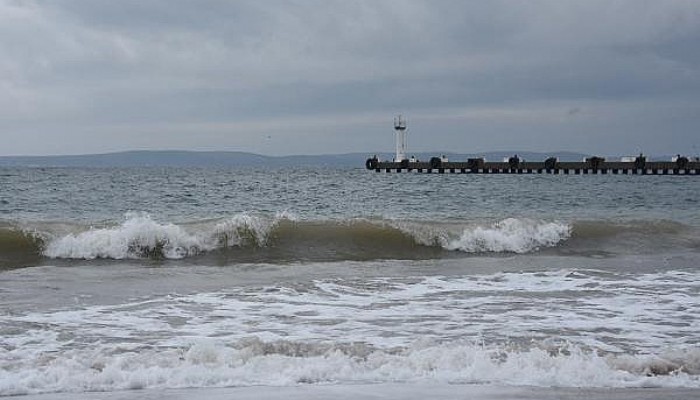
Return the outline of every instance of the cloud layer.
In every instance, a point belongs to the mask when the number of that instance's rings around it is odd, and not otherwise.
[[[59,0],[50,2],[0,1],[0,154],[72,154],[137,149],[243,150],[269,154],[295,154],[391,151],[393,139],[391,125],[393,114],[401,112],[409,118],[409,150],[571,150],[605,154],[646,152],[653,153],[698,152],[700,117],[700,4],[696,1],[440,1],[156,1]]]

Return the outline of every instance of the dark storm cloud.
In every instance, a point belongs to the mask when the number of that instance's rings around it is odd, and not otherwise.
[[[5,139],[0,154],[80,153],[140,148],[229,149],[279,154],[391,150],[393,113],[402,112],[409,117],[410,147],[416,150],[562,149],[595,152],[682,152],[684,147],[696,145],[700,111],[700,3],[693,1],[543,1],[526,2],[402,1],[72,1],[38,2],[0,1],[0,134]]]

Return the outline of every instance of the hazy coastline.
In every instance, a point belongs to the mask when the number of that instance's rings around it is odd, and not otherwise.
[[[72,155],[23,156],[0,156],[0,167],[132,167],[152,166],[237,167],[250,166],[287,167],[304,166],[363,167],[367,157],[375,154],[381,159],[391,159],[394,155],[386,152],[310,155],[268,156],[254,153],[240,152],[174,151],[167,150],[157,151],[147,151],[143,150],[98,154]],[[419,159],[427,159],[436,155],[445,155],[454,160],[476,157],[484,157],[489,160],[499,160],[517,153],[523,158],[529,160],[543,160],[553,155],[563,161],[579,161],[588,155],[581,153],[556,151],[548,153],[542,152],[495,151],[480,153],[455,153],[434,151],[436,152],[416,152],[410,154]]]

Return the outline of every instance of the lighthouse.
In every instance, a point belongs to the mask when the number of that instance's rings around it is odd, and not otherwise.
[[[394,118],[394,127],[396,135],[396,151],[395,162],[400,162],[406,159],[406,131],[407,127],[405,118],[400,115]]]

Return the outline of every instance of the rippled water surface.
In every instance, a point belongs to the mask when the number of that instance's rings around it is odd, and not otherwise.
[[[700,182],[697,177],[675,176],[456,175],[376,173],[362,169],[193,169],[175,168],[71,169],[7,168],[0,171],[0,395],[199,387],[397,384],[620,388],[641,387],[700,388]]]
[[[363,169],[315,169],[309,168],[260,170],[199,168],[43,169],[6,169],[0,170],[0,216],[11,219],[100,221],[120,219],[127,211],[144,211],[159,219],[175,222],[224,217],[235,213],[291,211],[303,218],[341,218],[365,216],[395,218],[465,219],[480,218],[494,219],[518,216],[581,219],[613,218],[668,219],[698,224],[699,184],[697,177],[665,176],[625,176],[601,175],[589,176],[533,175],[390,174],[369,172]]]

